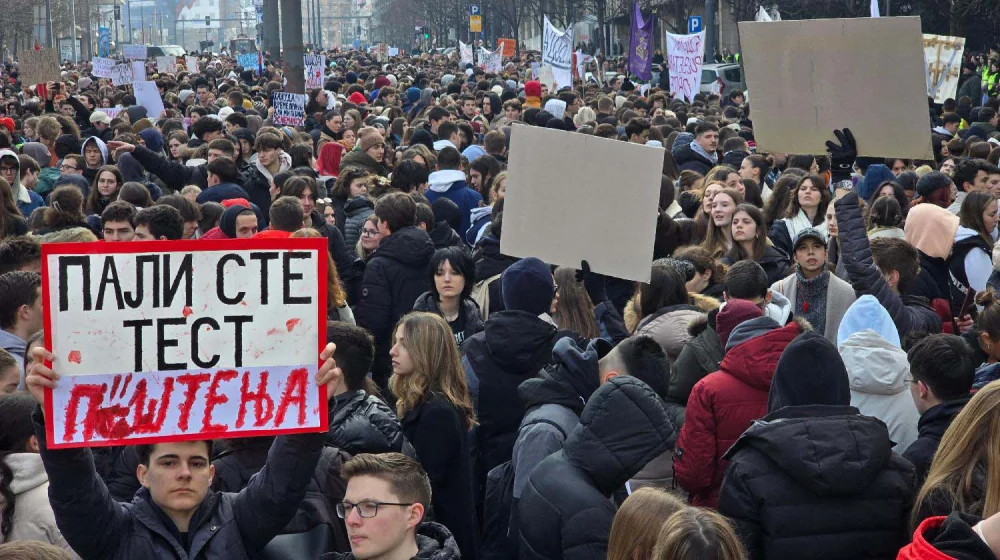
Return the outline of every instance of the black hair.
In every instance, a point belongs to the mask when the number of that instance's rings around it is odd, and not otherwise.
[[[190,132],[195,136],[203,140],[205,134],[217,132],[222,132],[224,128],[222,121],[211,117],[202,117],[192,124],[190,126]]]
[[[669,383],[670,360],[662,346],[648,335],[630,337],[620,343],[615,349],[619,359],[624,367],[625,371],[621,372],[644,382],[662,399],[666,399]]]
[[[419,225],[421,223],[425,224],[428,234],[434,227],[436,222],[434,218],[434,214],[430,205],[425,203],[417,203],[415,211],[415,224]]]
[[[654,265],[651,269],[651,278],[649,283],[639,284],[638,288],[641,316],[646,317],[654,313],[661,308],[674,305],[688,304],[688,295],[684,278],[672,267],[668,266]]]
[[[0,276],[0,294],[4,294],[0,299],[0,329],[8,329],[15,326],[17,312],[23,305],[32,306],[41,295],[39,291],[42,283],[40,273],[14,270]]]
[[[751,260],[744,260],[733,264],[726,273],[725,282],[727,297],[731,299],[742,299],[751,300],[766,297],[770,284],[766,273],[759,263]]]
[[[883,275],[887,275],[894,271],[899,272],[899,279],[896,287],[898,292],[904,293],[911,281],[917,277],[920,269],[920,259],[917,249],[904,239],[894,238],[877,238],[871,240],[870,245],[873,261]]]
[[[435,121],[439,121],[443,118],[450,116],[450,113],[444,108],[440,106],[432,106],[427,113],[428,122]]]
[[[960,191],[966,191],[964,183],[973,183],[976,177],[980,171],[988,172],[988,163],[984,160],[976,158],[964,158],[957,162],[957,164],[952,175],[953,182]]]
[[[201,218],[198,226],[202,233],[205,233],[217,226],[226,208],[221,203],[210,201],[200,205]]]
[[[927,385],[937,399],[944,401],[956,399],[968,395],[972,387],[975,373],[972,351],[963,338],[949,334],[932,334],[918,341],[907,353],[911,376]]]
[[[35,400],[29,395],[21,393],[0,396],[0,497],[3,503],[0,512],[0,536],[4,542],[8,541],[12,531],[16,504],[14,492],[10,488],[15,474],[5,460],[9,454],[27,452],[27,445],[34,432],[34,428],[31,415],[36,405]]]
[[[326,342],[336,344],[334,358],[341,369],[346,386],[348,390],[368,389],[371,383],[365,383],[374,358],[374,341],[371,334],[363,328],[341,322],[327,322]]]
[[[104,210],[101,215],[101,219],[102,225],[108,222],[128,222],[134,229],[134,218],[137,211],[134,205],[126,201],[121,200],[117,200],[110,203]]]
[[[145,465],[147,467],[149,466],[153,450],[156,444],[138,444],[133,447],[139,464]],[[208,450],[207,458],[211,460],[213,453],[214,442],[210,439],[202,440],[207,446]]]
[[[156,239],[164,236],[168,240],[179,240],[183,238],[184,228],[184,220],[177,209],[166,204],[162,204],[143,209],[137,212],[134,222],[137,229],[141,225],[147,226],[151,235]]]
[[[240,174],[237,166],[233,159],[226,157],[219,157],[206,164],[206,171],[217,176],[222,182],[231,183],[236,182]]]
[[[413,160],[403,160],[396,164],[391,175],[390,187],[401,191],[407,193],[416,189],[418,185],[425,184],[429,181],[429,172],[426,166]]]
[[[19,270],[23,267],[33,262],[41,260],[41,245],[37,237],[24,235],[8,237],[0,241],[0,276],[12,271]]]
[[[159,206],[164,205],[173,207],[178,211],[184,222],[198,221],[201,217],[198,205],[182,195],[174,193],[170,195],[162,196],[155,202],[154,206]]]
[[[428,272],[430,290],[435,300],[439,301],[440,299],[434,279],[440,266],[446,262],[463,277],[465,281],[461,296],[463,300],[469,298],[475,281],[475,265],[473,260],[466,250],[460,247],[451,246],[436,250],[429,261]]]
[[[461,158],[461,154],[457,149],[450,146],[447,146],[440,151],[437,156],[437,165],[439,169],[449,169],[454,170],[460,168]]]
[[[899,227],[903,219],[902,211],[898,202],[894,197],[878,197],[868,208],[867,230],[870,230],[876,227]]]

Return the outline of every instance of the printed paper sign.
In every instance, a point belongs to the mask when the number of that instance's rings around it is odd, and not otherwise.
[[[547,263],[575,267],[585,258],[598,273],[641,282],[649,282],[656,225],[655,212],[662,173],[663,151],[659,148],[532,126],[513,126],[504,206],[504,228],[500,249],[503,254],[518,257],[536,256]],[[608,205],[596,203],[609,184],[619,185],[622,190],[610,220]],[[572,220],[551,220],[552,215],[574,216]],[[605,161],[616,161],[616,166],[607,166]]]
[[[128,60],[147,60],[147,47],[144,45],[127,44],[122,46],[124,57]]]
[[[305,116],[305,106],[307,102],[307,96],[303,94],[296,94],[284,92],[275,92],[273,100],[274,113],[272,120],[273,123],[280,126],[288,125],[293,126],[298,126],[303,124]]]
[[[92,76],[99,78],[110,78],[112,70],[116,63],[115,59],[96,57],[92,59]]]
[[[667,39],[667,50],[670,86],[672,94],[677,98],[683,98],[690,103],[699,91],[704,60],[705,39],[705,30],[698,33],[687,35],[681,35],[666,33]]]
[[[127,85],[133,83],[134,79],[133,74],[133,68],[131,64],[124,63],[122,64],[117,64],[112,68],[110,77],[114,86],[118,86]]]
[[[158,71],[162,73],[172,73],[176,72],[176,56],[161,56],[156,58],[157,66]]]
[[[573,28],[571,24],[564,32],[558,31],[550,22],[547,16],[544,16],[544,28],[542,40],[542,63],[552,66],[552,74],[558,88],[567,87],[572,87]]]
[[[145,80],[146,76],[146,71],[145,62],[140,60],[130,62],[132,69],[133,81],[141,80]]]
[[[325,60],[325,55],[304,55],[305,81],[305,87],[309,89],[322,88],[324,84]]]
[[[938,35],[923,34],[928,96],[933,98],[935,103],[942,103],[949,98],[956,98],[966,38]]]
[[[325,341],[327,248],[323,239],[224,241],[48,244],[43,253],[43,288],[46,343],[56,357],[51,366],[62,375],[56,388],[46,393],[45,411],[48,445],[53,448],[114,445],[231,437],[241,437],[324,430],[327,424],[325,390],[315,385],[319,351]]]
[[[199,67],[198,59],[194,57],[188,57],[185,59],[187,71],[192,74],[197,74],[200,72]]]
[[[20,74],[20,78],[23,84],[45,84],[50,81],[57,82],[62,80],[59,53],[55,48],[45,48],[39,50],[25,49],[18,51],[18,67]]]
[[[162,114],[164,110],[164,106],[162,98],[155,82],[151,81],[135,80],[133,83],[134,93],[137,104],[146,108],[148,117],[152,119],[159,118]]]

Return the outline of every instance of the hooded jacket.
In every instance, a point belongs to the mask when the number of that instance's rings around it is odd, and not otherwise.
[[[48,496],[49,482],[39,453],[10,453],[3,459],[12,472],[14,477],[10,482],[10,489],[14,496],[15,507],[12,519],[12,528],[8,541],[17,541],[28,540],[45,542],[56,546],[64,550],[74,559],[79,558],[72,550],[59,530]]]
[[[465,242],[447,221],[438,221],[429,233],[436,249],[451,247],[459,247],[467,250],[469,246]]]
[[[609,497],[647,463],[667,450],[674,439],[675,433],[660,399],[648,385],[633,377],[617,376],[595,391],[584,408],[577,426],[569,434],[562,449],[543,460],[532,472],[518,504],[520,535],[519,558],[523,560],[568,558],[603,560],[606,556],[609,533],[616,509]]]
[[[466,340],[484,330],[484,324],[481,313],[476,302],[466,297],[460,301],[459,317],[454,324],[449,323],[456,338],[456,342],[460,347]],[[413,311],[424,311],[443,316],[439,303],[432,292],[428,291],[421,295],[414,304]]]
[[[676,305],[662,308],[651,315],[642,319],[634,331],[635,336],[646,335],[650,336],[659,343],[671,360],[675,360],[692,337],[689,331],[689,326],[694,322],[705,318],[705,313],[693,305]],[[627,312],[633,305],[626,305]]]
[[[740,340],[755,333],[764,332],[728,349],[718,371],[708,375],[694,385],[688,400],[684,424],[680,431],[675,451],[674,475],[680,486],[690,493],[692,505],[715,508],[727,463],[723,458],[726,452],[752,423],[766,414],[771,379],[783,351],[804,329],[796,322],[782,327],[769,318],[761,317],[740,324],[732,332],[730,339]]]
[[[694,141],[686,144],[681,144],[675,143],[672,152],[674,159],[679,171],[690,170],[706,175],[717,163],[704,155],[702,150],[696,151],[694,148]]]
[[[97,167],[92,168],[84,162],[84,168],[82,172],[87,181],[92,184],[97,174],[97,170],[100,167],[109,163],[109,154],[108,149],[104,141],[97,137],[90,137],[83,141],[79,154],[85,158],[86,149],[89,144],[93,143],[99,148],[101,155],[101,161]]]
[[[954,238],[955,243],[948,259],[948,267],[951,279],[950,286],[950,296],[953,310],[957,316],[961,311],[969,290],[981,292],[986,289],[988,280],[993,271],[991,256],[993,247],[976,231],[960,225]]]
[[[392,330],[400,318],[411,310],[418,297],[429,288],[427,266],[434,251],[433,244],[425,231],[415,227],[404,227],[384,238],[380,245],[366,265],[362,281],[362,295],[355,312],[358,325],[367,328],[375,338],[376,350],[372,372],[377,383],[384,386],[390,371],[388,355]]]
[[[917,425],[917,438],[906,450],[902,455],[913,464],[915,468],[918,486],[922,484],[926,477],[935,453],[946,430],[957,415],[971,399],[971,394],[954,400],[947,401],[930,408],[920,415]]]
[[[913,466],[892,450],[886,426],[877,419],[861,415],[847,404],[850,399],[848,375],[833,345],[816,333],[807,332],[788,345],[776,368],[769,397],[768,415],[753,423],[725,455],[729,463],[719,497],[719,512],[729,518],[752,559],[809,558],[813,559],[894,558],[900,547],[908,541],[908,520],[914,492]]]
[[[948,515],[929,518],[920,523],[913,535],[912,542],[899,551],[897,560],[995,560],[996,557],[986,542],[972,528],[982,519],[956,511]]]
[[[393,410],[381,399],[362,390],[354,390],[337,395],[330,403],[327,444],[338,448],[352,455],[363,453],[381,453],[396,452],[415,457],[415,452],[403,433],[399,422]]]
[[[35,209],[45,205],[41,196],[29,190],[20,183],[20,162],[16,153],[11,150],[5,149],[0,149],[0,161],[7,160],[15,166],[14,181],[11,187],[14,200],[19,210],[26,220]]]
[[[412,560],[457,560],[461,558],[458,546],[452,534],[444,525],[425,521],[418,526],[415,537],[418,551]],[[355,560],[354,553],[344,553],[332,552],[320,556],[320,560]]]
[[[941,320],[930,306],[925,298],[908,298],[906,303],[890,287],[873,261],[870,246],[859,207],[856,193],[849,193],[835,203],[842,256],[843,261],[849,272],[852,286],[857,294],[869,294],[875,296],[893,319],[901,338],[905,337],[911,331],[941,332]]]
[[[42,459],[49,478],[49,500],[57,522],[70,546],[82,557],[129,560],[137,558],[162,559],[198,559],[221,558],[246,559],[259,552],[290,520],[305,496],[306,488],[322,452],[324,434],[303,434],[276,438],[269,455],[269,464],[238,494],[209,492],[192,517],[188,533],[188,547],[182,545],[176,528],[153,501],[148,489],[141,488],[131,503],[115,503],[94,469],[92,453],[88,448],[50,450],[46,444],[46,428],[39,408],[32,414]]]
[[[429,188],[425,194],[431,203],[443,196],[453,201],[459,207],[461,218],[458,231],[468,231],[470,226],[470,214],[473,209],[478,208],[483,199],[481,195],[466,184],[464,171],[456,170],[442,170],[431,173],[429,177]]]
[[[245,178],[244,188],[249,195],[249,201],[257,205],[261,210],[264,216],[264,220],[260,225],[261,229],[267,226],[270,204],[271,206],[270,184],[273,178],[270,172],[254,157]],[[278,172],[287,171],[291,166],[291,156],[283,151],[278,151]]]
[[[695,384],[707,375],[718,370],[724,355],[724,352],[717,333],[715,320],[718,313],[718,308],[708,313],[707,318],[696,320],[689,325],[688,331],[693,337],[684,347],[672,365],[666,403],[666,407],[675,425],[679,428],[683,426],[685,419],[685,410],[691,391]]]
[[[366,196],[357,196],[349,199],[344,207],[345,220],[343,230],[344,236],[344,240],[350,252],[356,256],[355,251],[357,243],[361,236],[361,230],[367,218],[374,213],[374,201]]]
[[[340,166],[340,172],[342,173],[349,168],[359,168],[381,177],[388,177],[389,171],[379,162],[365,152],[358,149],[347,152],[342,158]]]
[[[917,426],[919,415],[909,390],[909,365],[906,352],[901,349],[898,333],[889,315],[873,296],[865,295],[849,308],[837,336],[840,354],[848,371],[851,393],[851,404],[863,414],[877,418],[886,424],[890,438],[896,444],[892,450],[901,454],[905,452],[917,437]]]

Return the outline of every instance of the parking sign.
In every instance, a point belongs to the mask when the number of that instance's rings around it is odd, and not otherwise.
[[[701,16],[690,16],[688,19],[688,33],[691,34],[698,33],[702,31],[703,25],[702,27],[703,20]]]
[[[481,15],[480,7],[477,5],[470,5],[469,8],[469,15],[472,16],[477,16]]]

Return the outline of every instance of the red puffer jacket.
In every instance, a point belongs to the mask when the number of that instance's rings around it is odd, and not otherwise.
[[[721,458],[752,423],[767,414],[768,394],[772,378],[782,350],[804,330],[798,323],[794,322],[747,341],[729,350],[725,355],[718,371],[708,375],[695,384],[689,398],[685,415],[685,421],[676,444],[674,460],[674,477],[681,487],[691,494],[691,505],[715,508],[727,463]]]

